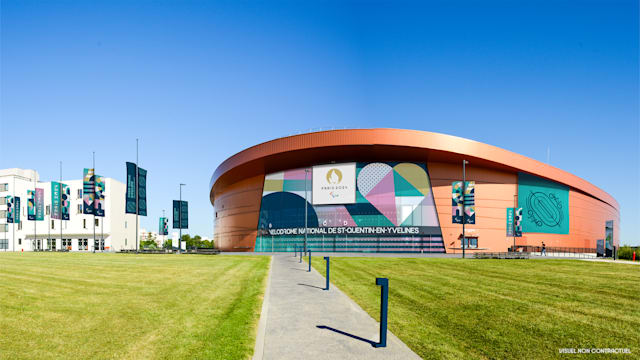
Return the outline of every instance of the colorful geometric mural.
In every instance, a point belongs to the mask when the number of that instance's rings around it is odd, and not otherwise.
[[[425,164],[409,163],[374,163],[356,163],[356,200],[355,204],[335,205],[312,205],[311,173],[301,168],[269,174],[265,177],[256,245],[256,251],[291,251],[304,235],[306,205],[309,246],[318,250],[334,251],[390,251],[399,252],[412,251],[445,252],[429,178]],[[282,235],[273,236],[273,229],[290,229]],[[402,228],[411,229],[413,236],[407,237]],[[348,228],[367,228],[359,233]]]

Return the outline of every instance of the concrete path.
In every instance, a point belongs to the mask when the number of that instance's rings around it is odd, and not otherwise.
[[[261,317],[263,324],[259,326],[254,359],[418,359],[420,358],[394,335],[389,331],[387,335],[387,348],[374,348],[371,344],[379,341],[379,324],[354,302],[332,284],[329,291],[324,291],[325,281],[324,277],[314,270],[307,272],[308,266],[305,262],[299,263],[299,258],[290,254],[274,255],[268,288]],[[315,257],[311,260],[324,262],[323,258]],[[375,284],[373,277],[370,283]]]
[[[621,264],[636,265],[640,265],[639,261],[622,260],[618,260],[606,259],[599,258],[595,259],[580,259],[585,261],[600,262],[605,262]]]

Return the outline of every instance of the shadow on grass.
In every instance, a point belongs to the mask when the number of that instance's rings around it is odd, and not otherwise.
[[[332,331],[345,336],[351,337],[351,338],[365,342],[375,347],[377,343],[368,339],[363,338],[334,328],[323,325],[317,325],[316,327],[320,329],[324,329]]]

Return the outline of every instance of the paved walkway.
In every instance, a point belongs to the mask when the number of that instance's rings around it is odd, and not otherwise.
[[[600,262],[605,262],[623,264],[636,265],[640,265],[640,262],[638,261],[623,260],[619,260],[607,259],[598,258],[596,259],[580,259],[585,261]]]
[[[290,254],[274,255],[268,288],[261,316],[254,359],[420,359],[408,347],[389,331],[387,335],[387,348],[373,348],[372,343],[379,341],[379,324],[354,302],[332,284],[330,291],[324,291],[325,281],[324,277],[314,270],[307,272],[308,266],[305,262],[299,263],[299,258]],[[315,257],[311,260],[324,262],[323,258]],[[370,283],[375,284],[373,277]]]

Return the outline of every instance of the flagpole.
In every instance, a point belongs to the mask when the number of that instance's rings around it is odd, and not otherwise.
[[[93,206],[93,241],[93,253],[95,253],[96,237],[95,221],[96,203],[96,186],[95,186],[97,175],[96,177],[95,160],[95,151],[92,152],[93,168],[93,191],[94,197],[92,206]]]

